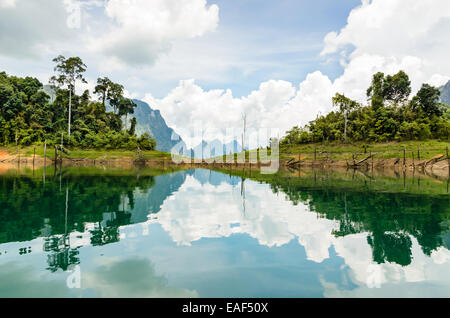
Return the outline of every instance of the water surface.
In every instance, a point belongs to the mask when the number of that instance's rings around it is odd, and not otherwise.
[[[44,171],[8,171],[0,175],[0,297],[413,297],[450,297],[450,198],[448,194],[448,181],[421,176],[394,175],[380,178],[360,173],[302,172],[272,176],[249,175],[237,176],[232,173],[198,169],[184,171],[122,170],[103,168],[64,168]]]

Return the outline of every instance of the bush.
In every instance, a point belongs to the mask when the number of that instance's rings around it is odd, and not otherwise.
[[[141,137],[139,137],[137,141],[139,146],[142,150],[154,150],[156,147],[156,140],[151,137],[148,133],[144,133]]]
[[[442,120],[438,122],[435,127],[434,137],[443,141],[448,140],[449,140],[450,134],[450,122]]]

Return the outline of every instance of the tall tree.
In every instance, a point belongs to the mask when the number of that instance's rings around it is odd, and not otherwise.
[[[102,78],[98,78],[97,81],[97,86],[95,87],[94,94],[98,95],[101,98],[103,106],[105,106],[106,100],[108,96],[110,88],[112,82],[106,77]]]
[[[131,126],[129,132],[130,135],[135,135],[136,131],[136,129],[137,121],[135,117],[134,116],[131,120]]]
[[[423,84],[421,88],[416,95],[412,100],[412,105],[414,109],[420,108],[426,114],[430,116],[436,115],[437,116],[442,116],[442,111],[440,107],[440,93],[439,89],[428,84]]]
[[[396,104],[398,104],[406,101],[411,93],[411,83],[407,74],[403,71],[399,71],[398,73],[392,76],[388,75],[384,81],[384,87],[383,96],[386,100],[391,101]]]
[[[346,97],[345,95],[337,93],[337,94],[332,98],[333,106],[338,106],[340,110],[344,115],[345,120],[344,127],[344,139],[346,143],[347,141],[347,134],[348,120],[348,116],[350,112],[351,111],[359,106],[357,102]]]
[[[385,76],[384,73],[379,72],[373,76],[371,85],[367,91],[367,96],[371,102],[371,105],[374,110],[376,110],[384,106],[385,102],[388,101],[393,103],[397,105],[398,104],[406,101],[411,93],[411,83],[407,74],[403,71],[399,71],[398,73],[392,76],[390,75]]]
[[[109,82],[109,88],[107,96],[107,99],[110,104],[113,107],[115,115],[119,107],[120,102],[123,98],[124,91],[124,87],[122,85],[115,83],[111,82],[110,84]]]
[[[384,106],[384,73],[379,72],[375,74],[374,73],[372,80],[371,86],[368,88],[367,93],[367,97],[369,98],[373,110],[376,110]]]
[[[121,116],[125,115],[126,116],[125,123],[125,129],[127,129],[127,122],[128,114],[133,114],[134,112],[134,108],[138,106],[130,99],[126,98],[122,98],[118,104],[119,114]]]
[[[68,136],[71,137],[71,121],[72,95],[75,94],[75,89],[76,81],[79,80],[84,83],[88,83],[83,76],[83,74],[86,70],[86,66],[79,57],[71,57],[66,59],[64,56],[61,55],[52,60],[57,64],[53,70],[58,74],[50,79],[50,82],[54,85],[58,87],[62,87],[66,85],[69,91],[69,100],[68,123]]]

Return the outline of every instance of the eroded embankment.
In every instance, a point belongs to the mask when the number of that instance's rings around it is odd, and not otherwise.
[[[20,155],[11,154],[4,151],[0,151],[0,172],[17,168],[18,165],[23,167],[36,168],[57,164],[65,166],[104,166],[130,168],[134,166],[142,166],[160,168],[166,168],[175,167],[183,169],[196,168],[217,169],[236,170],[240,171],[247,170],[255,171],[259,170],[263,167],[273,166],[275,169],[298,170],[304,167],[314,167],[326,169],[355,169],[363,171],[371,170],[414,171],[425,172],[442,178],[449,177],[450,173],[450,159],[446,157],[442,156],[430,159],[418,160],[404,159],[394,158],[390,159],[376,158],[362,158],[358,160],[332,160],[328,159],[312,160],[301,160],[295,157],[280,160],[278,164],[263,164],[260,162],[239,162],[227,163],[202,161],[204,162],[193,161],[186,163],[177,163],[169,159],[139,159],[128,157],[111,159],[64,158],[55,162],[55,160],[50,158],[45,158],[38,156],[24,157]]]

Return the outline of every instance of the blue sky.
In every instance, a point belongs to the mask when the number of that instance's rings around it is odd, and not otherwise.
[[[110,76],[124,84],[130,92],[141,97],[148,93],[159,98],[166,96],[181,80],[195,78],[198,84],[207,89],[228,88],[233,90],[233,95],[237,97],[246,96],[259,87],[260,83],[272,79],[281,79],[296,82],[302,82],[308,73],[320,70],[333,80],[344,71],[337,61],[326,62],[326,58],[318,56],[323,47],[323,39],[327,33],[341,28],[345,25],[349,12],[359,4],[360,0],[345,0],[336,2],[331,0],[310,1],[302,0],[269,0],[265,1],[255,0],[216,0],[207,2],[207,6],[216,4],[219,9],[219,20],[216,30],[186,41],[190,47],[207,47],[212,45],[229,50],[242,59],[243,64],[248,63],[249,67],[230,65],[220,72],[210,68],[210,76],[203,76],[196,72],[182,72],[177,76],[176,72],[163,80],[156,74],[152,74],[152,67],[145,68],[147,75],[130,68],[118,71],[108,71],[99,67],[98,57],[82,49],[77,45],[71,46],[61,40],[60,52],[54,46],[47,52],[34,52],[35,56],[24,57],[19,54],[0,54],[7,57],[1,59],[3,68],[10,73],[24,75],[30,73],[45,81],[52,71],[51,60],[55,54],[64,54],[68,56],[78,54],[89,67],[87,76],[95,80],[99,73]],[[91,5],[82,12],[81,32],[85,32],[87,26],[97,31],[103,29],[107,23],[103,6]],[[206,48],[195,58],[200,60],[207,57],[209,53]],[[23,27],[16,29],[19,37],[28,38]],[[15,0],[17,10],[27,11],[19,5],[24,0]],[[0,8],[6,14],[10,8]],[[50,27],[42,27],[42,31],[48,31]],[[54,34],[49,33],[47,38],[49,41]],[[54,1],[46,0],[49,7]],[[79,3],[92,3],[92,1],[79,1]],[[35,23],[41,24],[38,16]],[[139,49],[130,46],[130,50]],[[215,80],[210,78],[216,74]],[[66,12],[67,18],[71,12]]]
[[[210,36],[225,40],[229,40],[231,44],[250,43],[255,50],[251,52],[246,52],[245,56],[250,56],[252,60],[266,64],[248,75],[244,75],[241,69],[229,69],[232,80],[220,82],[221,87],[231,88],[236,97],[244,96],[257,89],[260,83],[272,79],[281,79],[296,82],[302,82],[308,73],[320,70],[333,79],[342,73],[343,69],[337,61],[326,63],[326,59],[318,56],[323,48],[323,39],[328,32],[341,29],[346,23],[348,15],[353,8],[361,3],[357,0],[332,1],[328,0],[313,1],[285,0],[281,1],[273,0],[264,1],[252,0],[223,0],[221,1],[210,1],[220,6],[220,23],[216,33]],[[217,83],[211,83],[207,80],[199,80],[199,84],[206,89],[212,89],[217,88]],[[239,51],[238,44],[235,49]]]
[[[391,75],[403,69],[411,78],[413,95],[424,82],[437,86],[445,84],[450,78],[450,68],[448,35],[450,31],[450,0],[433,0],[433,5],[423,0],[323,0],[315,1],[283,0],[45,0],[36,1],[20,0],[0,0],[0,68],[11,74],[22,76],[35,76],[45,83],[53,72],[52,58],[60,54],[67,56],[80,56],[87,65],[87,85],[78,85],[78,91],[89,89],[93,91],[97,77],[105,76],[124,85],[127,91],[127,96],[144,100],[154,109],[159,109],[166,120],[185,140],[189,137],[187,131],[199,126],[199,120],[204,129],[241,127],[242,113],[246,113],[252,126],[278,129],[283,133],[296,125],[305,125],[319,114],[325,114],[333,109],[331,98],[338,91],[362,103],[366,102],[365,93],[374,72],[384,72]]]

